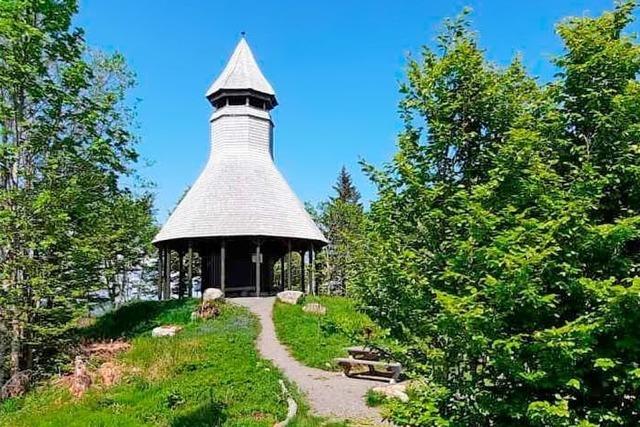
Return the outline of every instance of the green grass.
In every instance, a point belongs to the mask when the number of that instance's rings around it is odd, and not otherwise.
[[[366,327],[375,330],[373,322],[364,314],[357,311],[352,300],[344,297],[337,297],[323,296],[321,297],[306,297],[303,305],[293,305],[276,302],[273,317],[277,335],[280,341],[288,347],[293,357],[308,366],[326,369],[337,369],[331,361],[337,357],[346,356],[345,347],[356,345],[364,338],[363,332]],[[305,313],[302,308],[305,303],[318,302],[327,308],[327,314],[323,316]]]
[[[268,362],[259,357],[253,344],[259,328],[257,320],[244,309],[231,305],[222,305],[222,313],[218,318],[206,321],[190,322],[190,315],[197,301],[180,301],[135,303],[100,318],[96,324],[84,331],[87,336],[105,338],[126,337],[131,340],[132,348],[118,357],[118,362],[125,366],[125,376],[119,384],[106,389],[98,384],[80,399],[73,398],[64,387],[52,383],[43,385],[20,399],[13,399],[0,403],[0,425],[16,427],[25,426],[110,426],[270,426],[285,417],[287,406],[279,384],[282,374]],[[290,425],[304,427],[324,425],[323,421],[309,416],[307,407],[300,395],[289,385],[300,406],[298,418]],[[150,329],[161,324],[182,324],[185,328],[174,338],[151,338]]]
[[[371,389],[366,392],[365,399],[367,406],[372,407],[377,407],[381,406],[387,402],[387,397],[381,393],[374,391]]]

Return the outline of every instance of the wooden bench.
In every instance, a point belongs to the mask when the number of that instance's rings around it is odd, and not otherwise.
[[[402,368],[401,364],[396,362],[386,362],[373,360],[357,359],[351,357],[347,358],[338,358],[334,360],[337,365],[341,367],[344,376],[351,377],[351,370],[357,366],[366,366],[369,370],[369,374],[376,375],[381,375],[389,378],[389,383],[394,384],[398,381]],[[376,370],[376,368],[383,368],[383,372]]]

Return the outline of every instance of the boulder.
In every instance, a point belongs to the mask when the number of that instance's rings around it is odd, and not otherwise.
[[[303,306],[303,311],[308,313],[320,315],[325,315],[327,311],[326,307],[318,303],[313,302],[315,303],[310,303]]]
[[[152,330],[152,337],[171,337],[173,336],[183,328],[179,326],[169,325],[164,325],[166,326],[161,326],[157,327]]]
[[[278,300],[284,303],[290,304],[294,305],[298,303],[301,298],[303,297],[304,293],[299,291],[287,290],[289,291],[283,291],[278,293],[277,296]]]
[[[224,298],[224,294],[221,289],[215,288],[208,288],[204,290],[204,292],[202,298],[203,301],[211,301],[220,300]]]
[[[87,371],[86,362],[78,355],[75,360],[74,368],[74,372],[71,378],[70,383],[70,387],[69,389],[72,395],[78,398],[84,395],[84,393],[88,390],[92,383],[92,380],[90,376]]]
[[[220,313],[219,305],[217,301],[203,301],[197,310],[191,313],[191,320],[204,319],[209,319],[217,317]]]
[[[406,392],[407,384],[409,382],[405,382],[401,383],[375,387],[371,390],[382,395],[388,398],[398,399],[403,402],[406,402],[410,399]]]

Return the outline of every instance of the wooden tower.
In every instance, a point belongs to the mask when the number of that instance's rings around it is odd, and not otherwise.
[[[286,286],[292,289],[293,285],[282,280],[275,284],[273,272],[275,264],[279,262],[283,271],[285,257],[293,251],[299,251],[304,268],[305,253],[311,261],[315,252],[328,242],[276,167],[273,156],[273,123],[270,112],[277,104],[275,92],[260,70],[246,40],[242,37],[225,68],[205,94],[214,109],[210,120],[211,148],[209,160],[201,174],[166,222],[154,240],[160,252],[160,298],[170,298],[171,256],[174,252],[179,258],[179,289],[189,289],[192,272],[191,262],[193,250],[200,254],[202,288],[219,287],[228,295],[261,295],[270,294]],[[313,273],[305,285],[303,273],[301,287],[303,291],[315,292]],[[182,288],[185,265],[182,258],[187,255],[187,287]]]

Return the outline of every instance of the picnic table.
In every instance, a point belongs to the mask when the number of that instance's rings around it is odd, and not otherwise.
[[[349,356],[348,358],[338,358],[334,361],[342,368],[344,376],[350,377],[352,369],[357,366],[366,366],[368,370],[368,374],[374,376],[381,376],[388,377],[391,384],[397,383],[402,370],[401,363],[380,361],[380,352],[376,349],[365,346],[354,346],[346,349]]]
[[[364,346],[355,346],[346,348],[349,357],[356,359],[363,360],[380,360],[380,354],[378,350],[370,347]]]

